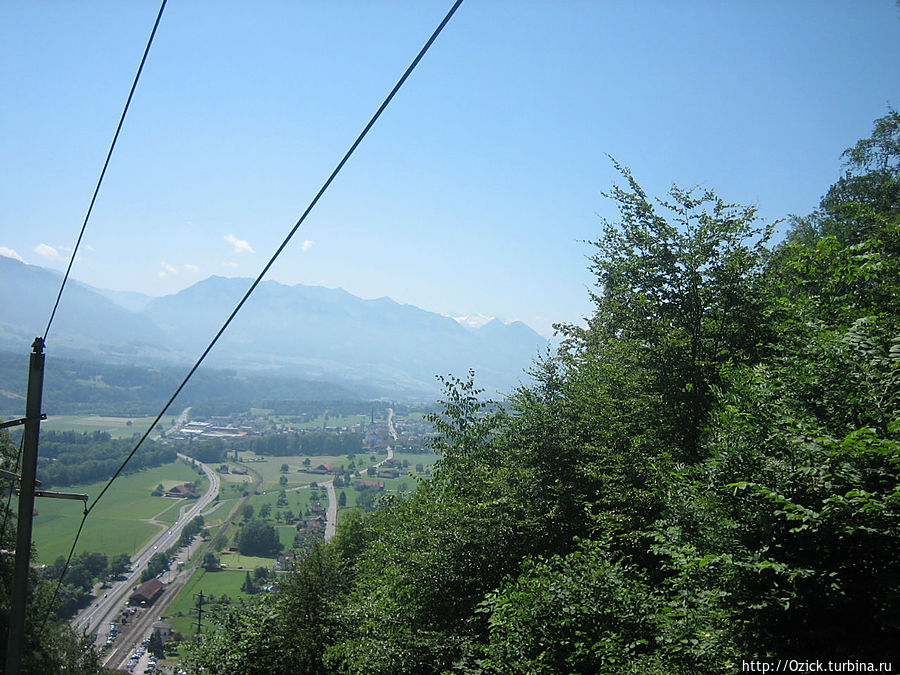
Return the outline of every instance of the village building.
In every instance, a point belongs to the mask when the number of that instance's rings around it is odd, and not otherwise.
[[[181,498],[194,499],[199,497],[199,495],[194,488],[194,487],[188,484],[182,484],[169,489],[165,494],[166,497]]]
[[[329,463],[323,463],[311,470],[309,470],[310,473],[329,474],[335,473],[339,470]]]
[[[357,490],[367,489],[384,490],[385,486],[385,482],[381,481],[369,480],[362,479],[355,481],[354,486]]]
[[[150,605],[159,597],[163,590],[164,586],[160,580],[154,578],[142,583],[137,589],[129,598],[129,604],[134,605],[139,605],[143,604]]]
[[[157,634],[163,644],[173,639],[174,635],[173,627],[170,623],[162,622],[155,622],[152,628],[153,632]]]

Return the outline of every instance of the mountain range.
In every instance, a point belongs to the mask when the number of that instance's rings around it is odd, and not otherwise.
[[[340,289],[262,281],[204,362],[209,367],[234,369],[245,373],[281,375],[354,385],[389,396],[431,396],[439,390],[435,375],[461,375],[474,368],[477,383],[489,392],[507,392],[526,378],[524,371],[547,346],[548,341],[522,322],[505,323],[496,319],[479,326],[463,325],[454,319],[386,298],[365,300]],[[212,276],[172,295],[153,298],[142,294],[103,290],[70,280],[48,337],[48,349],[60,356],[111,363],[154,366],[191,363],[197,358],[247,289],[252,280]],[[29,350],[33,338],[43,332],[62,277],[56,272],[0,255],[0,349],[21,352]]]

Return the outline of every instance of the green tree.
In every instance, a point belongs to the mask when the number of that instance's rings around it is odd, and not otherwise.
[[[131,560],[129,555],[125,553],[121,553],[111,557],[109,564],[109,574],[113,577],[117,577],[127,571],[131,566]]]
[[[264,594],[260,600],[237,606],[212,608],[209,617],[210,628],[193,642],[186,645],[187,654],[184,664],[190,672],[213,672],[225,675],[269,675],[273,673],[302,673],[320,675],[333,672],[323,662],[324,649],[336,638],[329,616],[329,602],[346,584],[346,572],[336,549],[330,546],[314,545],[308,553],[297,562],[294,572],[280,583],[280,593]]]
[[[247,503],[249,504],[245,504],[241,511],[241,516],[244,521],[249,521],[253,520],[255,514],[255,510],[252,504]]]
[[[219,557],[212,552],[207,552],[204,556],[202,566],[207,572],[212,572],[221,570],[221,565]]]
[[[758,224],[755,208],[727,203],[711,191],[687,190],[672,186],[667,200],[652,201],[626,168],[619,166],[627,185],[614,187],[610,195],[620,210],[619,222],[605,224],[603,236],[593,243],[597,250],[591,259],[599,290],[593,295],[597,310],[585,329],[566,327],[568,356],[577,358],[593,347],[619,357],[620,345],[636,351],[645,367],[640,374],[646,380],[644,394],[658,398],[655,424],[660,442],[672,446],[677,459],[692,461],[700,458],[699,439],[724,364],[753,362],[758,356],[759,343],[769,337],[760,331],[764,300],[759,286],[771,227]]]
[[[165,646],[158,632],[155,630],[151,633],[148,651],[155,656],[160,659],[165,657]]]
[[[245,575],[245,579],[241,587],[241,591],[248,594],[253,595],[259,592],[259,588],[251,577],[249,570]]]
[[[244,555],[268,557],[275,556],[281,551],[282,547],[275,528],[263,520],[257,520],[251,521],[242,528],[238,538],[238,545],[240,553]]]

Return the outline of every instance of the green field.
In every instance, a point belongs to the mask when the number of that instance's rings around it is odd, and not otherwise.
[[[263,491],[281,490],[280,478],[284,475],[287,479],[286,488],[306,485],[312,482],[324,482],[331,479],[331,475],[306,473],[305,469],[312,468],[324,463],[328,463],[337,466],[343,465],[348,466],[350,462],[346,455],[332,456],[314,456],[310,457],[302,456],[268,457],[260,458],[251,452],[238,453],[242,459],[249,460],[242,463],[246,468],[257,471],[262,477],[263,482],[259,489]],[[356,456],[357,463],[364,462],[367,467],[369,454],[361,454]],[[281,467],[285,463],[289,468],[288,473],[281,473]],[[309,468],[303,464],[304,459],[310,459]]]
[[[274,558],[270,558],[242,555],[237,552],[222,551],[219,555],[221,563],[231,570],[253,570],[259,567],[265,567],[271,570],[275,562]]]
[[[153,535],[165,526],[174,523],[185,500],[150,496],[157,484],[173,481],[180,483],[196,480],[200,477],[192,468],[180,461],[118,478],[103,497],[86,521],[76,552],[99,551],[111,556],[121,552],[132,554]],[[34,521],[34,540],[39,560],[48,564],[58,556],[67,556],[82,516],[81,502],[38,497],[36,504],[38,514]],[[88,494],[93,501],[105,485],[106,481],[65,487],[63,491]],[[158,525],[145,521],[153,517],[162,524]],[[208,485],[204,475],[202,486]]]
[[[240,571],[228,571],[208,572],[202,569],[198,569],[166,610],[165,620],[173,625],[173,629],[182,633],[186,638],[194,635],[196,631],[196,613],[190,610],[196,607],[197,595],[202,591],[205,597],[213,596],[217,598],[227,595],[232,601],[242,598],[251,597],[239,590],[246,579],[246,572]]]
[[[114,437],[129,438],[136,434],[143,434],[156,417],[114,417],[91,415],[53,415],[41,424],[41,428],[46,430],[61,431],[73,430],[78,432],[105,431]],[[166,429],[169,425],[164,422],[159,423]]]
[[[279,416],[271,415],[271,419],[288,429],[321,429],[326,426],[329,427],[352,427],[358,424],[367,424],[370,420],[370,416],[365,414],[341,415],[335,415],[329,414],[326,419],[325,415],[320,415],[316,418],[305,421],[301,421],[301,417],[291,416]]]

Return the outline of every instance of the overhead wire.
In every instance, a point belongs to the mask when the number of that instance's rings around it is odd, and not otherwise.
[[[80,230],[76,243],[73,249],[46,327],[43,334],[43,339],[45,343],[56,314],[65,287],[98,195],[131,102],[164,11],[167,0],[162,0],[160,7],[136,74],[117,126],[116,130],[108,151]]]
[[[320,188],[289,232],[237,304],[156,417],[97,496],[85,510],[63,571],[59,578],[54,596],[54,601],[61,585],[87,518],[148,437],[205,359],[287,245],[373,126],[456,12],[464,0],[456,0],[451,8],[399,79],[355,140]]]
[[[117,125],[114,135],[107,153],[74,247],[43,334],[43,339],[45,343],[60,304],[63,293],[98,196],[102,184],[108,168],[128,111],[146,62],[166,6],[168,0],[162,0],[136,73]],[[88,514],[87,508],[85,509],[73,543],[61,572],[55,589],[42,623],[42,632],[58,596],[62,581],[69,567]]]

